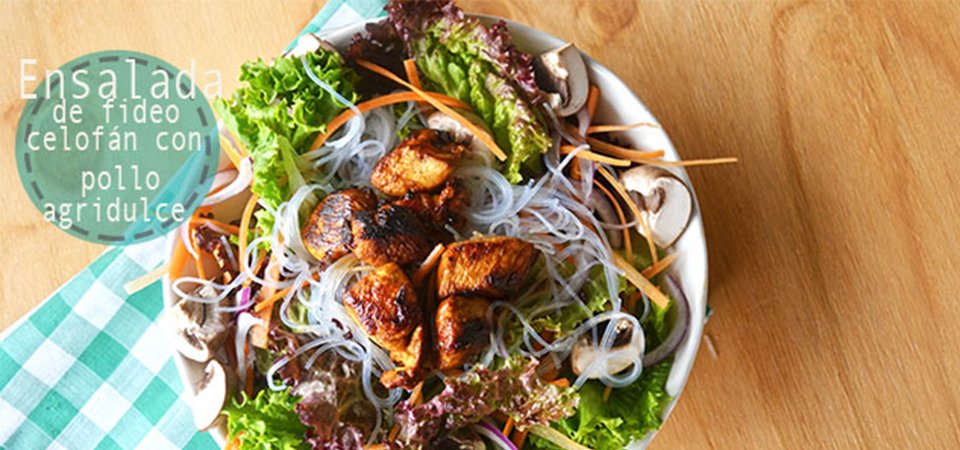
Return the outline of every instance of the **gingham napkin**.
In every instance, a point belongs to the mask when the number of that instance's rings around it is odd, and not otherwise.
[[[161,285],[157,282],[132,295],[125,293],[124,284],[144,275],[162,264],[163,238],[151,242],[123,248],[111,248],[47,299],[35,310],[0,335],[0,447],[7,449],[181,449],[216,449],[216,444],[208,434],[196,431],[186,396],[171,356],[172,352],[156,322],[163,308]],[[380,15],[387,0],[330,0],[306,27],[304,33],[340,27]]]

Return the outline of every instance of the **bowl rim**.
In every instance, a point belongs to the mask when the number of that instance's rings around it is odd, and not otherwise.
[[[682,179],[690,190],[693,198],[693,208],[687,228],[675,246],[684,240],[687,247],[669,271],[676,275],[689,303],[691,318],[689,329],[674,356],[674,361],[667,383],[667,393],[673,397],[665,409],[662,418],[664,422],[659,429],[649,432],[643,439],[632,442],[628,448],[634,450],[646,448],[666,422],[678,402],[692,371],[706,319],[708,276],[707,251],[699,201],[694,187],[684,167],[670,167],[670,171]],[[611,70],[587,54],[583,53],[589,70],[603,80],[603,84],[611,84],[622,92],[615,102],[621,105],[613,110],[618,113],[638,113],[646,119],[659,125],[659,121],[636,94]],[[500,21],[505,22],[517,46],[522,49],[532,43],[526,39],[538,40],[541,46],[557,47],[568,42],[558,37],[516,21],[490,15],[468,14],[488,24]],[[187,359],[174,349],[173,357],[178,373],[185,386],[185,392],[192,401],[193,387],[203,374],[201,365]],[[348,39],[365,29],[366,25],[385,20],[381,17],[315,33],[320,39],[331,40]],[[176,297],[172,290],[170,277],[166,273],[163,277],[163,297],[164,309],[174,305]],[[681,159],[664,129],[661,146],[668,158]],[[166,261],[180,240],[180,233],[172,232],[167,235],[164,254]],[[223,447],[226,442],[226,428],[222,425],[208,430],[219,446]],[[685,259],[692,262],[697,270],[691,271],[677,271],[676,267]],[[636,141],[635,137],[627,136],[628,140]],[[605,102],[611,99],[600,99]]]

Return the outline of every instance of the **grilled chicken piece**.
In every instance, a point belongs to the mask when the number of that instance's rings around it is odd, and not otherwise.
[[[489,335],[492,325],[486,314],[491,303],[483,298],[458,296],[454,295],[443,300],[438,307],[435,320],[440,367],[442,371],[460,367],[471,357],[484,349],[489,343]]]
[[[374,211],[362,211],[356,214],[352,221],[352,247],[354,252],[362,261],[374,266],[379,266],[393,262],[401,265],[421,260],[428,254],[432,247],[426,236],[425,230],[413,211],[406,207],[390,204],[384,204]]]
[[[413,132],[411,136],[378,161],[374,167],[371,177],[371,183],[374,187],[391,196],[399,197],[409,193],[428,192],[440,187],[452,174],[456,164],[467,148],[453,140],[452,136],[444,132],[430,129],[421,129]]]
[[[450,240],[445,226],[449,225],[458,230],[463,225],[463,219],[459,213],[463,208],[466,201],[461,183],[458,179],[452,179],[444,184],[438,193],[411,193],[398,200],[394,201],[393,204],[410,208],[417,216],[431,236],[444,236],[440,240],[445,242]]]
[[[382,385],[389,389],[400,387],[410,390],[426,376],[426,356],[425,332],[423,326],[418,326],[414,330],[406,347],[402,352],[391,352],[391,358],[398,363],[398,367],[383,373],[380,379]]]
[[[303,241],[308,251],[316,258],[324,263],[333,262],[348,253],[351,249],[352,240],[351,224],[354,217],[358,212],[373,210],[377,204],[377,199],[372,190],[365,188],[361,189],[347,189],[335,192],[324,198],[317,206],[311,215],[303,231]]]
[[[344,296],[344,303],[348,312],[366,333],[370,339],[388,351],[391,357],[399,366],[396,372],[387,377],[395,385],[406,385],[418,376],[423,358],[424,339],[422,306],[417,299],[414,287],[397,263],[389,263],[379,267],[359,280]]]
[[[444,298],[454,295],[472,295],[485,297],[489,299],[502,299],[515,292],[525,280],[538,255],[533,245],[520,239],[500,236],[491,236],[462,241],[449,245],[441,258],[438,268],[438,298]]]

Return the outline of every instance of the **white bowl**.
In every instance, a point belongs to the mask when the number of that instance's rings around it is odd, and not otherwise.
[[[704,326],[707,294],[707,253],[702,221],[695,193],[693,215],[687,229],[672,247],[671,251],[680,254],[669,270],[678,281],[689,302],[691,319],[689,330],[674,356],[674,363],[667,382],[667,392],[675,399],[668,405],[664,418],[672,411],[683,389],[692,368]],[[598,105],[597,123],[620,124],[640,122],[659,123],[646,107],[614,73],[587,56],[588,66],[592,82],[598,86],[603,94]],[[549,34],[506,19],[510,31],[518,48],[532,54],[538,54],[564,44],[563,40]],[[665,160],[680,160],[679,155],[663,129],[643,128],[621,133],[627,142],[635,148],[646,150],[665,150]],[[203,375],[203,366],[174,353],[174,359],[185,386],[194,387]],[[331,42],[339,48],[346,46],[355,34],[364,30],[365,22],[321,33],[320,37]],[[219,217],[228,220],[239,216],[242,208],[242,198],[221,207]],[[169,278],[164,276],[164,306],[170,306],[175,299]],[[655,432],[629,446],[631,450],[644,449],[654,437]],[[689,178],[684,168],[669,167],[680,178],[694,191]],[[225,431],[222,427],[211,431],[212,436],[222,447],[225,442]],[[179,239],[178,233],[171,233],[168,238],[167,256]],[[502,19],[496,17],[479,16],[484,22],[491,23]]]

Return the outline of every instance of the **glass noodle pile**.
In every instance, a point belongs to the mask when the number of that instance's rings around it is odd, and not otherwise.
[[[608,125],[593,123],[601,93],[584,75],[585,92],[551,79],[550,55],[527,55],[515,49],[504,24],[484,25],[446,1],[391,2],[388,17],[338,51],[308,34],[292,52],[268,63],[258,60],[243,64],[240,90],[215,104],[222,123],[223,147],[232,164],[218,173],[214,188],[195,217],[182,230],[169,265],[172,291],[181,299],[175,312],[186,317],[196,307],[206,321],[173,328],[178,336],[207,349],[194,359],[206,369],[208,382],[222,375],[225,386],[210,404],[193,407],[199,427],[226,425],[230,448],[621,448],[658,428],[670,399],[664,388],[674,352],[686,335],[689,309],[675,281],[664,272],[675,258],[656,238],[649,198],[627,180],[636,168],[728,162],[724,159],[681,163],[661,160],[663,153],[628,149],[617,140],[619,131],[654,124]],[[489,303],[483,349],[456,370],[429,369],[413,388],[385,388],[380,377],[398,367],[390,352],[376,343],[343,302],[350,288],[376,269],[351,252],[332,261],[319,261],[304,240],[304,227],[317,205],[331,194],[347,189],[370,188],[375,165],[413,134],[423,128],[439,128],[470,149],[452,171],[463,197],[460,220],[442,225],[454,242],[503,235],[531,243],[539,255],[517,291]],[[433,319],[436,264],[445,247],[440,243],[426,258],[405,268],[425,301],[425,315]],[[568,48],[551,53],[554,62],[571,64]],[[212,381],[197,389],[197,403],[205,403]]]

